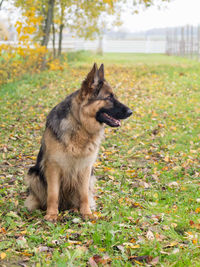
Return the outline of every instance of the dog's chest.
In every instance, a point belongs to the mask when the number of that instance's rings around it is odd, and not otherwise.
[[[62,173],[65,173],[66,176],[73,175],[85,169],[85,168],[92,167],[92,166],[96,160],[97,154],[98,154],[99,146],[98,144],[90,143],[86,144],[84,148],[81,144],[81,146],[78,146],[78,144],[73,144],[73,142],[70,142],[70,144],[62,150],[58,151],[53,155],[52,154],[53,160],[54,162],[55,160],[62,170]]]
[[[69,155],[72,157],[77,158],[81,158],[92,157],[98,153],[99,148],[101,140],[103,135],[103,131],[101,131],[96,135],[92,135],[94,136],[89,135],[84,131],[82,131],[80,130],[73,134],[72,133],[69,137],[69,134],[66,134],[64,141],[65,145],[64,151]]]

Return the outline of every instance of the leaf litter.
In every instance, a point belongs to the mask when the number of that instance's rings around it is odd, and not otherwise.
[[[2,135],[0,147],[1,153],[0,210],[0,258],[4,265],[10,262],[17,262],[21,266],[61,264],[73,262],[74,266],[125,265],[123,264],[155,266],[161,264],[165,266],[173,266],[174,262],[193,266],[198,261],[200,212],[199,199],[199,182],[200,168],[199,157],[200,151],[199,147],[200,139],[198,131],[200,124],[200,119],[197,112],[200,108],[200,98],[198,90],[200,85],[199,64],[180,59],[170,61],[167,57],[160,56],[165,63],[154,64],[155,60],[151,61],[151,56],[146,56],[146,62],[138,65],[138,59],[127,65],[120,63],[113,65],[108,61],[106,72],[107,79],[115,88],[120,99],[134,110],[132,118],[124,122],[120,129],[106,128],[106,138],[103,142],[97,163],[95,164],[96,174],[99,178],[96,188],[97,192],[97,209],[95,221],[83,221],[77,212],[67,212],[60,215],[60,220],[55,224],[43,221],[44,211],[37,211],[30,213],[22,206],[26,195],[26,187],[24,183],[24,175],[36,158],[45,121],[45,117],[54,104],[62,100],[65,95],[77,89],[89,66],[89,63],[71,67],[61,73],[50,72],[34,76],[34,83],[29,80],[9,85],[15,86],[19,96],[6,94],[2,96],[1,113],[1,121]],[[41,90],[41,76],[45,87]],[[179,75],[180,72],[187,73],[187,76]],[[19,109],[21,105],[23,99],[23,108]]]

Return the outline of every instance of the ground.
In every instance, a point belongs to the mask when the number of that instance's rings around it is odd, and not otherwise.
[[[1,145],[0,216],[0,266],[6,266],[125,266],[200,266],[199,242],[200,220],[200,205],[199,182],[200,163],[199,159],[200,149],[200,64],[194,61],[162,55],[107,54],[100,56],[80,52],[68,54],[68,67],[59,71],[46,71],[31,76],[27,74],[20,80],[2,86],[0,91],[1,103],[0,107]],[[39,210],[31,213],[24,208],[24,201],[27,194],[24,177],[28,169],[35,162],[45,124],[45,118],[51,108],[64,98],[68,94],[77,89],[94,62],[105,64],[106,77],[121,101],[133,109],[133,115],[122,123],[122,127],[115,129],[106,127],[105,139],[102,143],[98,159],[95,165],[95,173],[98,179],[96,190],[97,211],[95,212],[97,219],[90,221],[83,221],[79,214],[66,211],[60,214],[57,224],[44,221],[44,212]]]

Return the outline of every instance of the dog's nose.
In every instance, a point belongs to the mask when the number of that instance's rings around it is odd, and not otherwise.
[[[127,117],[131,116],[132,114],[133,113],[131,109],[128,109],[126,113],[127,113]]]

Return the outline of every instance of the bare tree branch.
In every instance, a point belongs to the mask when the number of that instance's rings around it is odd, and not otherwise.
[[[0,11],[2,6],[2,5],[4,1],[5,0],[1,0],[0,3]]]

